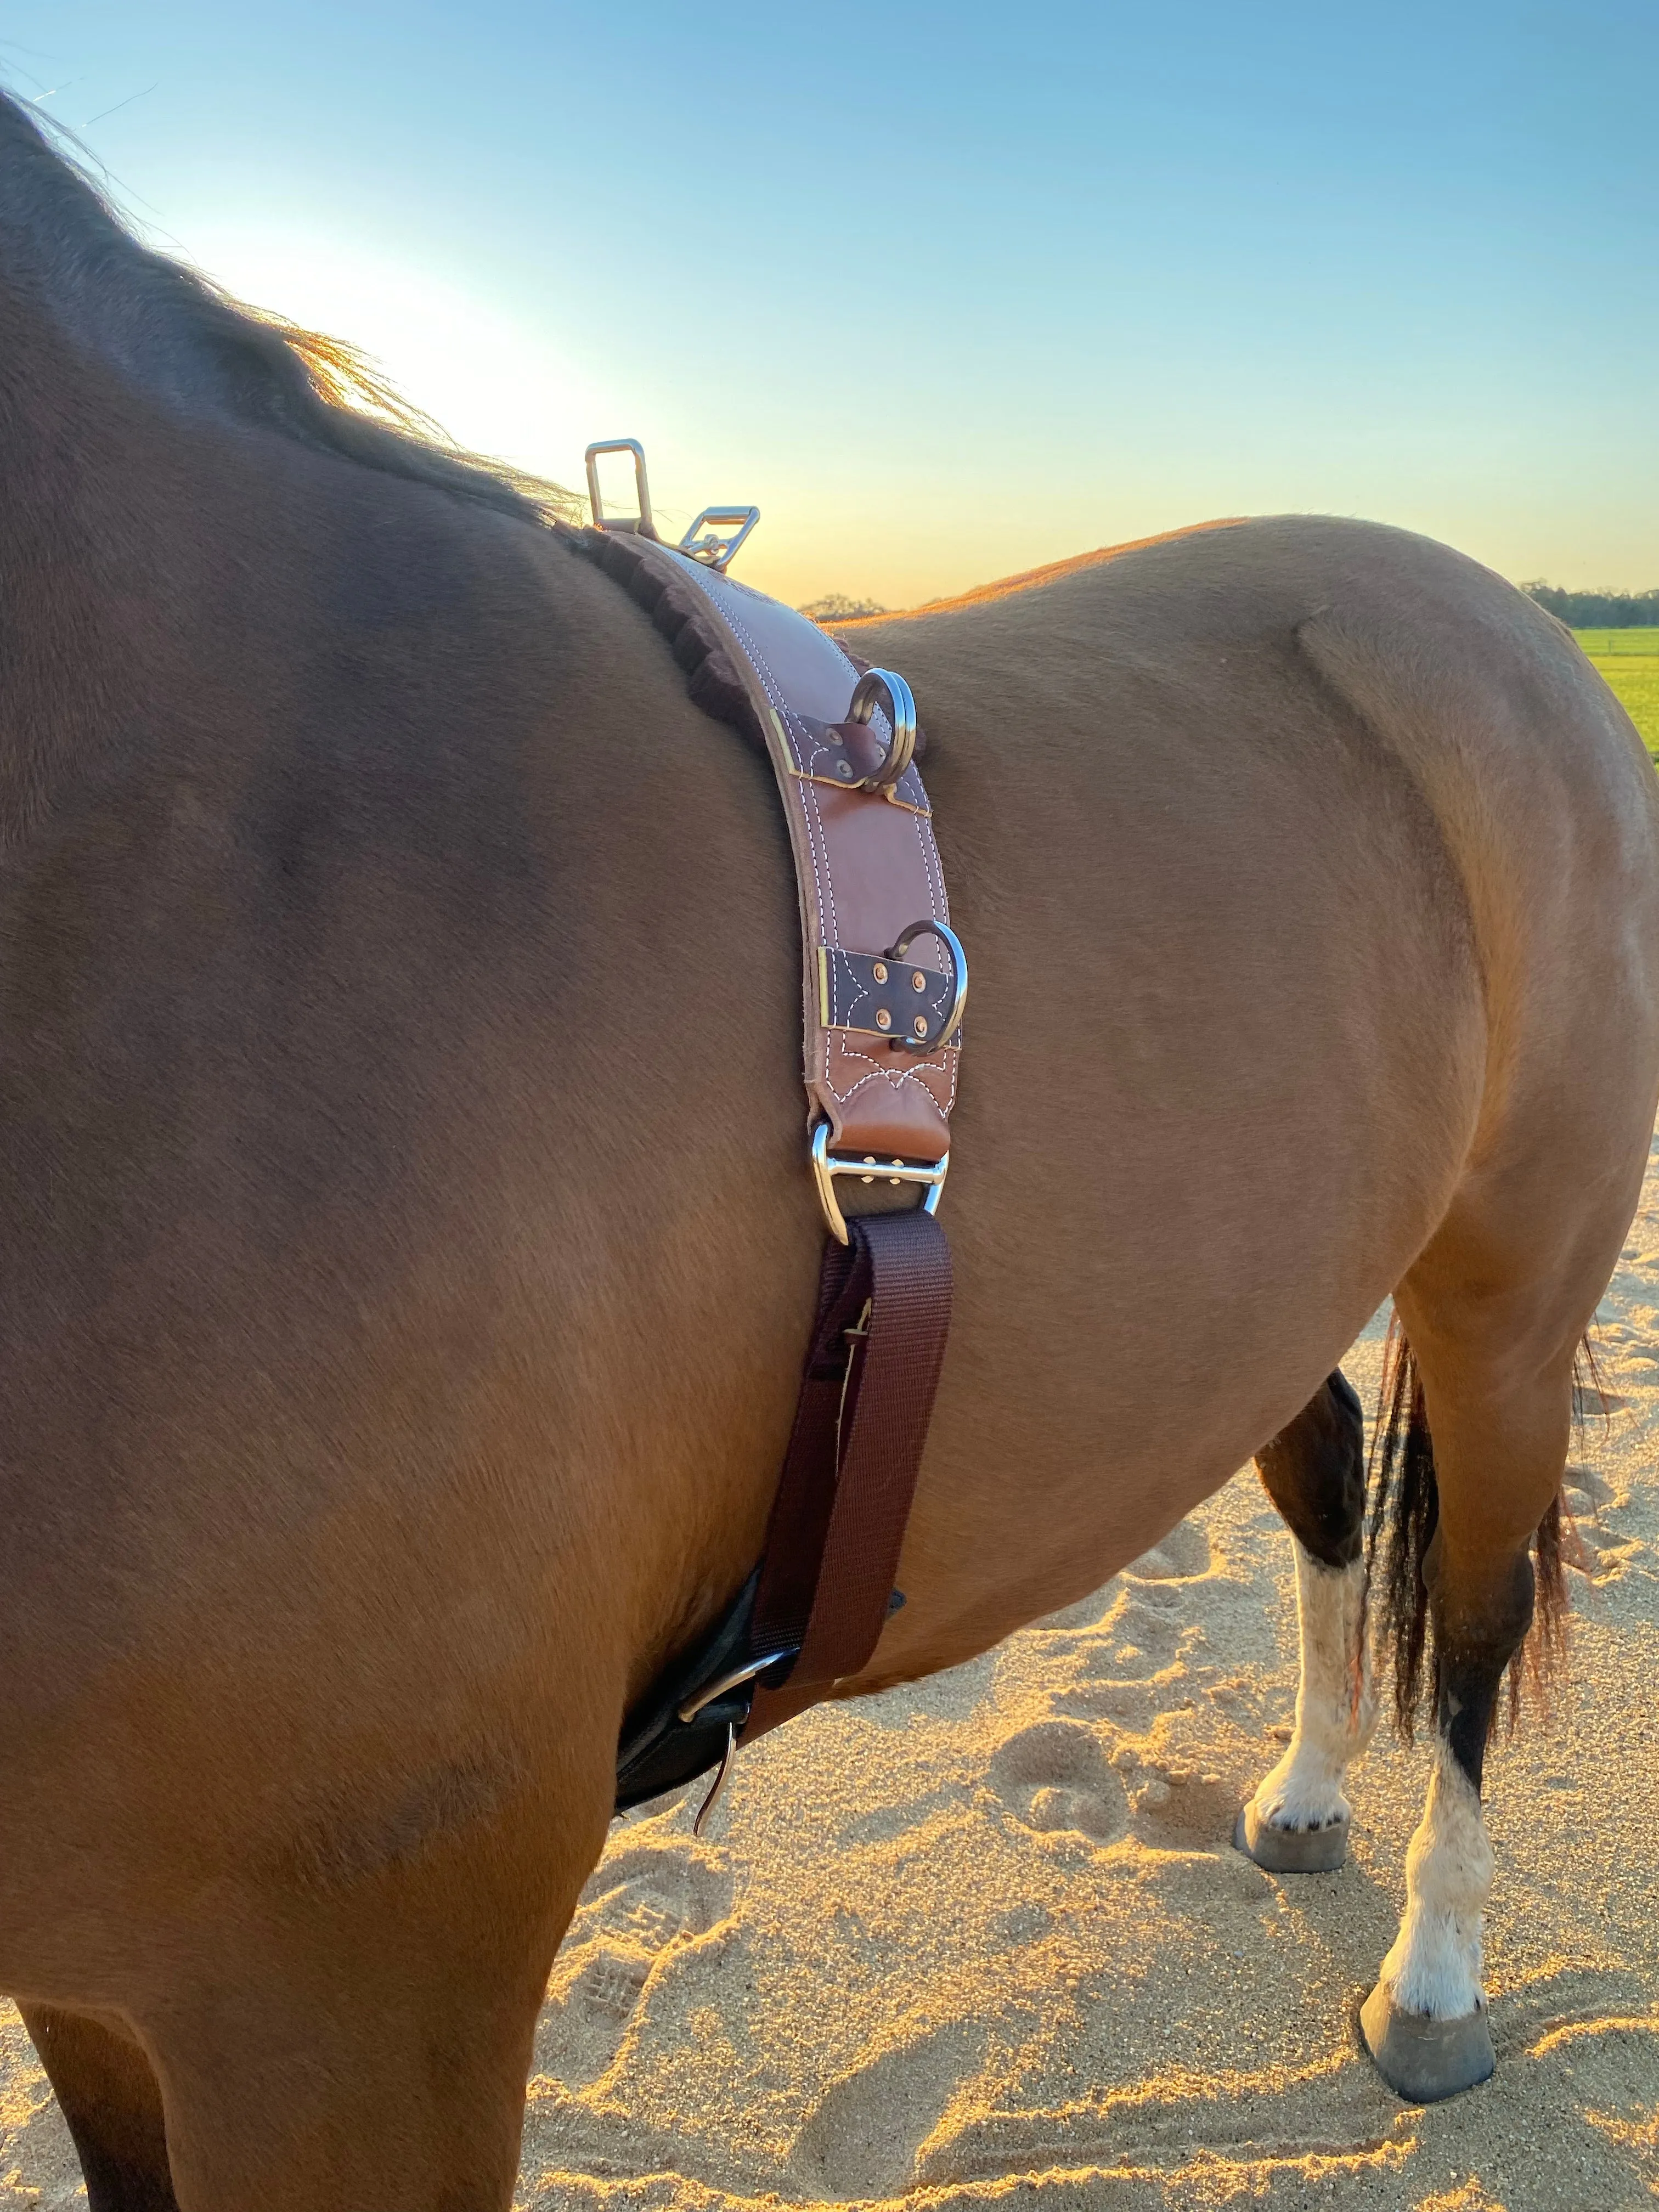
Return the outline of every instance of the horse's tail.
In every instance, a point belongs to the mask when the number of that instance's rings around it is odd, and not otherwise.
[[[1368,1579],[1378,1623],[1378,1642],[1392,1659],[1395,1729],[1408,1741],[1425,1704],[1437,1705],[1438,1682],[1428,1638],[1428,1593],[1422,1566],[1438,1521],[1438,1494],[1432,1442],[1421,1382],[1410,1346],[1396,1317],[1391,1322],[1368,1470],[1371,1515],[1367,1555]],[[1509,1666],[1509,1727],[1517,1725],[1526,1692],[1544,1707],[1550,1681],[1565,1666],[1568,1595],[1564,1572],[1564,1504],[1559,1490],[1539,1524],[1534,1541],[1534,1610],[1528,1636]],[[1586,1337],[1574,1358],[1575,1407],[1598,1402],[1601,1395],[1592,1346]]]

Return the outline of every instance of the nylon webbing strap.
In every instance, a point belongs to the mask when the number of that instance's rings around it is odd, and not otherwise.
[[[948,1335],[952,1285],[948,1244],[933,1217],[919,1212],[852,1219],[848,1247],[828,1243],[813,1335],[780,1488],[775,1498],[755,1605],[751,1646],[758,1652],[799,1644],[799,1655],[781,1685],[759,1686],[742,1741],[748,1741],[807,1706],[868,1663],[888,1618],[897,1565]]]

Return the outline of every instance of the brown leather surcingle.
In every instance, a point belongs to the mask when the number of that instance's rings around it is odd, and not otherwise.
[[[809,618],[643,535],[587,532],[584,547],[651,612],[690,673],[692,698],[758,738],[775,765],[791,836],[803,922],[805,1084],[832,1158],[938,1164],[946,1158],[961,1045],[955,1034],[939,1044],[960,994],[959,959],[947,940],[915,933],[907,969],[930,978],[902,1012],[876,986],[872,972],[916,924],[949,924],[948,903],[925,789],[914,759],[890,789],[860,789],[857,780],[880,770],[893,738],[890,708],[873,707],[867,724],[848,722],[855,690],[871,674]]]
[[[788,823],[802,917],[805,1066],[811,1163],[830,1236],[797,1416],[760,1565],[726,1615],[628,1718],[618,1756],[618,1809],[683,1784],[745,1741],[826,1695],[866,1667],[898,1595],[893,1581],[949,1328],[949,1250],[933,1216],[945,1176],[967,983],[965,957],[951,926],[909,693],[901,677],[857,663],[816,623],[722,573],[736,542],[707,538],[695,551],[667,548],[651,529],[641,454],[632,446],[641,495],[639,522],[605,527],[590,453],[597,528],[566,534],[649,611],[687,673],[692,698],[762,744],[774,764]],[[915,1211],[859,1213],[876,1188],[919,1191]],[[721,510],[715,521],[745,518],[742,537],[757,520],[754,510]]]

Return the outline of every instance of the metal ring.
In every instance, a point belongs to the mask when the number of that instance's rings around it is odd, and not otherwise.
[[[681,1723],[690,1725],[707,1706],[732,1690],[750,1681],[783,1659],[797,1656],[799,1646],[786,1645],[725,1673],[704,1688],[692,1692],[677,1710]]]
[[[926,1041],[902,1040],[908,1048],[931,1054],[945,1045],[960,1026],[968,996],[968,968],[965,951],[957,935],[947,924],[927,918],[910,925],[883,956],[888,960],[901,960],[905,957],[911,941],[919,934],[932,933],[945,949],[952,963],[954,994],[949,1015],[939,1035]]]
[[[915,754],[916,732],[915,700],[904,678],[891,671],[872,667],[860,677],[854,690],[848,719],[867,726],[878,704],[883,707],[892,726],[892,739],[884,759],[878,768],[853,787],[878,792],[895,787],[910,765]]]

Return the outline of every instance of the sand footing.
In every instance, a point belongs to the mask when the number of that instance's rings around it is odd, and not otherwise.
[[[817,1711],[745,1754],[706,1835],[691,1836],[692,1799],[647,1808],[617,1824],[556,1964],[538,2036],[517,2202],[527,2212],[726,2212],[823,2203],[1182,2212],[1212,2207],[1407,2207],[1425,2212],[1623,2212],[1659,2197],[1659,1179],[1652,1175],[1600,1330],[1610,1410],[1576,1437],[1566,1497],[1577,1532],[1571,1671],[1551,1721],[1492,1747],[1486,1799],[1498,1869],[1486,1931],[1492,2078],[1449,2101],[1413,2105],[1388,2086],[1367,2057],[1357,2014],[1393,1939],[1429,1758],[1381,1737],[1345,1785],[1355,1808],[1340,1869],[1269,1870],[1233,1846],[1238,1814],[1287,1740],[1295,1690],[1296,1615],[1289,1540],[1248,1472],[1102,1592],[955,1674],[858,1705]],[[0,2208],[84,2204],[66,2132],[14,2011],[0,2009]],[[1375,1401],[1382,1347],[1375,1328],[1344,1364],[1364,1400]]]

